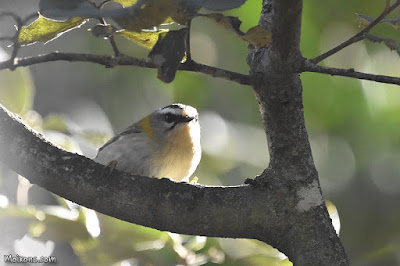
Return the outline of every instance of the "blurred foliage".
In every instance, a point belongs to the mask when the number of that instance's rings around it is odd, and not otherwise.
[[[33,104],[34,90],[32,83],[32,78],[30,74],[27,69],[19,69],[13,72],[9,71],[0,71],[0,103],[4,106],[9,110],[20,115],[25,113],[32,108]]]
[[[31,126],[64,148],[93,157],[96,149],[112,135],[111,128],[118,132],[157,108],[177,101],[194,106],[199,110],[202,127],[203,158],[195,174],[200,184],[219,185],[235,185],[262,172],[268,162],[267,146],[260,119],[257,103],[250,88],[230,82],[194,73],[178,72],[174,81],[167,85],[156,79],[156,71],[136,68],[106,69],[90,65],[49,63],[34,68],[34,83],[27,69],[0,72],[0,102],[19,115]],[[302,80],[306,123],[325,198],[330,200],[336,205],[327,204],[334,217],[340,214],[341,238],[353,265],[399,265],[400,249],[400,167],[400,89],[396,86],[312,73],[302,73]],[[59,199],[58,212],[43,208],[44,202],[23,208],[16,206],[15,194],[18,189],[18,180],[3,166],[0,172],[0,194],[8,195],[9,205],[0,195],[0,228],[8,228],[8,234],[1,234],[10,243],[26,234],[41,240],[65,241],[70,244],[83,265],[89,265],[184,265],[291,265],[284,256],[265,244],[249,240],[233,240],[175,235],[127,223],[99,214],[93,215],[85,209]],[[302,24],[301,51],[305,57],[312,58],[342,42],[361,29],[357,13],[376,18],[383,9],[385,1],[304,1]],[[197,16],[192,22],[191,43],[192,57],[199,62],[244,73],[249,69],[246,63],[247,43],[216,23]],[[355,69],[367,72],[399,76],[400,57],[382,44],[360,42],[323,61],[325,65]],[[61,37],[42,48],[99,53],[111,53],[108,42],[77,30],[70,33],[71,38]],[[261,0],[249,0],[240,8],[228,11],[224,15],[237,17],[241,20],[240,31],[245,32],[257,25],[262,5]],[[120,50],[129,55],[146,57],[149,49],[133,46],[131,41],[116,37]],[[399,41],[398,32],[389,25],[381,24],[372,33]],[[23,47],[33,54],[41,47]],[[30,205],[35,195],[33,186],[29,191]],[[135,1],[128,1],[122,1],[127,7]],[[90,21],[81,28],[93,26]],[[399,10],[394,12],[393,17],[399,16]],[[68,216],[61,212],[74,213]],[[79,38],[80,42],[70,41]]]

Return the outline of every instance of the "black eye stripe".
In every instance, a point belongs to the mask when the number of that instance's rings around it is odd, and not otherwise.
[[[178,115],[173,114],[169,113],[167,114],[166,115],[165,113],[164,118],[167,123],[171,123],[176,122],[180,120],[180,116]]]
[[[164,115],[164,120],[168,123],[172,123],[187,122],[188,117],[186,116],[179,115],[175,114],[168,113]]]

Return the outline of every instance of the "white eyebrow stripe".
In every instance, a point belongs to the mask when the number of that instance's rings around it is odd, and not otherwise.
[[[184,110],[183,110],[179,108],[163,108],[165,109],[161,109],[158,111],[162,114],[169,114],[178,115],[182,115]]]

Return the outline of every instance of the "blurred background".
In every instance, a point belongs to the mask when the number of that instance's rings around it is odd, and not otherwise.
[[[0,102],[12,111],[19,114],[26,122],[53,142],[74,152],[94,157],[97,148],[115,133],[120,131],[156,109],[178,101],[198,108],[202,129],[203,158],[196,172],[200,184],[215,185],[238,185],[262,172],[268,165],[267,145],[255,99],[250,87],[196,73],[179,72],[172,83],[166,84],[156,79],[156,70],[127,67],[108,68],[90,63],[53,62],[10,71],[0,71]],[[302,73],[306,124],[325,199],[333,203],[329,208],[334,211],[336,206],[340,219],[340,236],[352,265],[400,265],[400,88],[396,86],[312,73]],[[284,255],[271,247],[258,241],[223,239],[179,235],[155,230],[127,223],[78,206],[30,183],[0,163],[0,253],[57,257],[58,265],[213,265],[291,265]],[[312,58],[344,41],[361,29],[356,14],[378,17],[384,6],[384,1],[326,1],[306,0],[304,4],[301,48],[304,57]],[[197,18],[192,22],[191,43],[192,57],[198,62],[247,74],[249,69],[246,63],[247,44],[220,26],[204,18]],[[400,56],[382,44],[372,44],[365,41],[354,44],[324,61],[325,65],[381,74],[400,76]],[[108,41],[93,36],[87,29],[97,23],[91,21],[46,44],[38,43],[24,47],[20,51],[19,56],[35,55],[54,51],[103,54],[113,54]],[[258,23],[262,0],[247,0],[246,5],[225,14],[237,16],[243,21],[241,28],[244,32]],[[38,10],[38,0],[2,0],[0,8],[25,16]],[[149,51],[123,38],[117,38],[118,47],[125,54],[145,58]],[[372,33],[396,39],[399,32],[387,25],[378,25]],[[3,17],[0,21],[0,37],[14,34],[13,21]],[[7,60],[11,48],[3,41],[0,45],[0,60]],[[400,9],[392,15],[400,15]]]

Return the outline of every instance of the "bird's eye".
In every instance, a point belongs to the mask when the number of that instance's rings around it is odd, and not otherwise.
[[[172,123],[174,120],[174,116],[170,114],[165,114],[164,118],[167,123]]]

